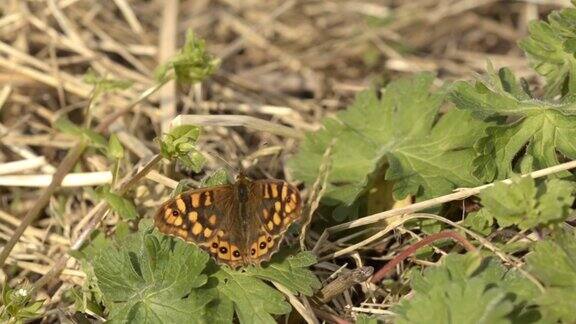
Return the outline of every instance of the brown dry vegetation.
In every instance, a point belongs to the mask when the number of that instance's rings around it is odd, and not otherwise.
[[[234,165],[240,162],[255,176],[292,179],[282,162],[297,149],[299,138],[307,131],[318,129],[322,119],[347,106],[358,91],[401,75],[424,71],[436,72],[438,86],[447,80],[470,79],[484,69],[489,59],[496,67],[509,66],[519,75],[538,82],[515,42],[527,33],[528,22],[569,3],[565,1],[420,0],[416,1],[309,1],[105,0],[1,0],[0,8],[0,248],[11,237],[25,215],[37,202],[46,183],[40,176],[54,172],[77,139],[55,130],[52,122],[64,115],[81,124],[92,88],[82,80],[89,67],[101,74],[135,82],[130,90],[106,95],[96,103],[92,125],[97,127],[113,113],[124,109],[145,90],[154,85],[153,71],[159,64],[171,57],[182,43],[187,28],[205,39],[208,50],[222,61],[215,76],[199,85],[183,89],[169,83],[158,93],[132,108],[103,130],[117,133],[129,153],[122,165],[122,176],[126,175],[159,149],[153,139],[167,129],[171,120],[178,114],[213,115],[248,115],[290,127],[294,130],[293,136],[280,136],[250,128],[205,126],[198,147],[208,154],[207,171],[222,167],[222,162],[212,156],[220,156]],[[0,274],[0,281],[15,285],[27,281],[34,283],[54,267],[94,217],[89,211],[97,204],[90,188],[108,181],[100,173],[112,168],[101,155],[85,153],[72,173],[82,173],[52,194],[47,205],[15,246]],[[85,276],[76,261],[69,259],[60,276],[50,278],[38,291],[38,297],[46,299],[47,322],[59,322],[71,317],[72,308],[62,301],[62,293],[72,286],[81,284]],[[135,186],[132,193],[140,213],[149,217],[174,185],[185,174],[159,168]],[[348,294],[329,303],[340,314],[360,312],[385,313],[367,297],[352,300]],[[317,270],[323,280],[340,265],[327,259]],[[100,226],[112,230],[118,216],[110,214]],[[361,262],[361,252],[353,257]],[[320,233],[311,233],[313,240]]]

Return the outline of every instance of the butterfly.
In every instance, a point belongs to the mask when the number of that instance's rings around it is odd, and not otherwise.
[[[155,225],[162,233],[180,238],[188,242],[192,242],[212,255],[217,262],[235,268],[267,261],[278,249],[288,227],[300,218],[302,205],[298,189],[282,180],[251,180],[242,174],[237,177],[235,182],[231,184],[209,187],[187,191],[174,198],[167,201],[159,208],[154,219]]]

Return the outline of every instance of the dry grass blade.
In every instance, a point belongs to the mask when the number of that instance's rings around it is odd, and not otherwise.
[[[413,213],[448,202],[457,200],[461,200],[468,197],[479,194],[482,190],[493,186],[495,184],[493,183],[488,184],[473,188],[463,188],[454,193],[413,204],[406,207],[390,210],[372,215],[353,221],[334,226],[327,229],[328,232],[335,232],[348,229],[375,223],[388,218],[400,215]],[[529,174],[522,175],[522,177],[528,177],[537,178],[546,176],[568,170],[576,168],[576,161],[571,161],[565,163],[532,172]],[[510,178],[502,181],[503,183],[510,184],[513,182]]]
[[[94,186],[107,184],[112,181],[112,173],[109,171],[101,171],[103,172],[81,173],[75,173],[67,174],[61,181],[60,186],[65,187],[71,187]],[[52,183],[54,176],[50,175],[13,175],[9,176],[0,176],[0,186],[27,187],[47,187]],[[32,164],[35,168],[38,164]],[[0,171],[2,167],[0,164]],[[28,168],[31,166],[25,166]]]
[[[54,192],[60,185],[67,173],[74,167],[87,145],[83,140],[72,149],[68,153],[54,174],[51,182],[48,187],[44,190],[39,198],[32,208],[27,212],[23,220],[10,239],[4,246],[0,255],[0,266],[3,266],[10,253],[27,227],[39,216],[41,212],[48,203],[50,198]]]
[[[223,126],[227,127],[234,126],[242,126],[263,132],[267,132],[272,134],[299,139],[303,139],[303,134],[291,128],[264,120],[250,116],[236,115],[181,115],[174,118],[171,123],[171,127],[175,127],[183,125],[210,126]]]

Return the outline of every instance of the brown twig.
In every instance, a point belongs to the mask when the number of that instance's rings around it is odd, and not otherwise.
[[[350,271],[341,275],[323,287],[315,296],[319,302],[324,304],[328,302],[338,295],[339,295],[346,290],[357,284],[365,281],[373,274],[374,268],[370,266],[365,266]]]
[[[108,204],[104,201],[101,201],[88,213],[92,215],[89,221],[73,243],[71,244],[70,251],[74,251],[80,249],[86,240],[92,233],[105,216],[109,208]],[[135,184],[141,179],[162,159],[162,155],[156,155],[140,170],[134,175],[129,177],[120,183],[114,193],[122,196]],[[53,278],[60,274],[65,267],[69,258],[69,254],[65,254],[54,264],[50,271],[34,283],[33,290],[35,292],[49,282]]]
[[[372,283],[376,283],[380,281],[387,276],[390,271],[395,268],[398,264],[421,248],[432,243],[432,242],[443,239],[450,238],[456,241],[462,245],[467,251],[472,252],[477,250],[468,240],[459,234],[453,231],[448,230],[430,235],[422,240],[411,245],[395,257],[389,262],[380,269],[376,273],[371,280]]]
[[[27,227],[37,218],[48,203],[52,195],[60,185],[63,179],[77,163],[88,144],[85,140],[80,140],[67,154],[54,175],[51,183],[43,192],[41,196],[27,213],[21,223],[15,231],[13,235],[4,247],[0,255],[0,268],[4,265],[6,260],[14,247]],[[118,118],[132,110],[138,104],[162,87],[166,82],[161,82],[151,87],[142,93],[139,97],[126,107],[105,119],[94,129],[98,132],[102,133]],[[90,106],[93,102],[91,99],[88,105]]]
[[[316,315],[320,318],[328,322],[328,323],[343,324],[352,324],[351,322],[336,315],[316,308],[312,309]]]
[[[70,172],[77,162],[87,146],[87,142],[84,140],[80,140],[67,154],[59,166],[54,174],[50,185],[44,189],[41,195],[31,209],[29,209],[19,226],[16,229],[0,253],[0,267],[3,266],[10,253],[28,226],[37,218],[48,203],[53,193],[57,190],[65,176]]]

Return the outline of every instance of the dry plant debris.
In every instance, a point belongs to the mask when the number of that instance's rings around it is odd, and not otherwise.
[[[573,98],[576,91],[574,10],[569,1],[422,0],[416,1],[282,1],[4,0],[0,2],[0,277],[3,289],[0,319],[16,323],[39,317],[42,323],[117,320],[140,322],[214,321],[339,323],[412,322],[539,321],[576,322],[568,302],[576,297],[576,240],[574,236],[574,120]],[[298,185],[307,199],[305,232],[298,240],[294,232],[272,266],[237,272],[216,266],[192,246],[175,243],[155,232],[148,221],[160,204],[174,191],[226,182],[228,167],[246,169],[252,178],[282,178]],[[375,267],[372,280],[343,280],[368,267]],[[325,299],[317,297],[332,282],[338,283],[338,293]],[[170,312],[154,303],[166,301],[181,311]]]

